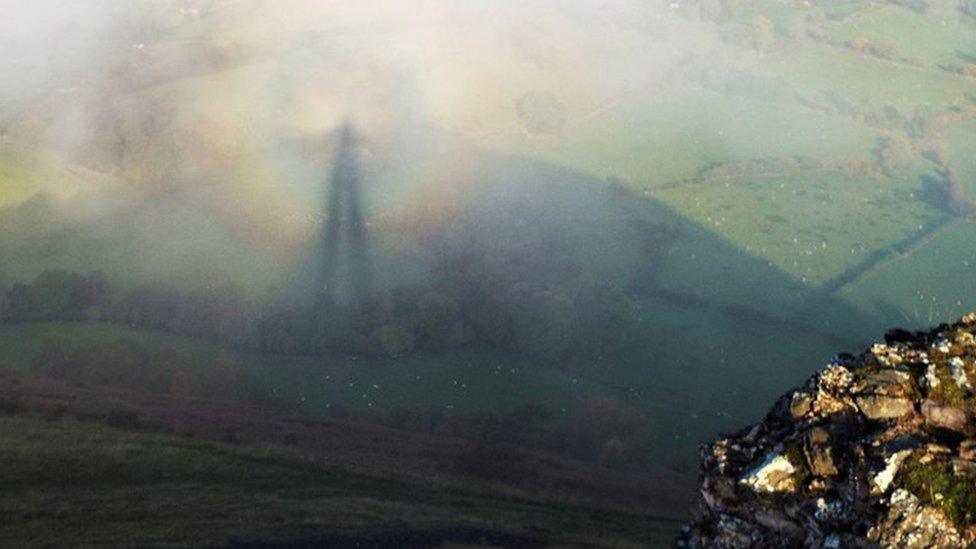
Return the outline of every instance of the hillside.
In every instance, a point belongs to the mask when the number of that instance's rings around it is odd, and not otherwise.
[[[928,332],[889,331],[885,344],[876,344],[859,356],[844,354],[797,389],[782,396],[759,423],[703,447],[701,498],[695,521],[684,529],[678,545],[684,547],[870,547],[969,547],[976,539],[976,402],[972,382],[976,377],[976,314],[969,314],[953,325],[942,325]]]
[[[471,461],[472,446],[458,438],[398,430],[360,421],[325,418],[266,408],[165,398],[152,395],[85,387],[7,374],[0,383],[0,459],[5,464],[0,475],[0,544],[7,546],[50,546],[66,542],[103,547],[151,544],[230,545],[300,541],[346,546],[358,542],[370,547],[433,547],[454,541],[505,547],[540,547],[555,544],[601,547],[634,547],[660,543],[672,536],[685,504],[680,489],[661,490],[674,483],[665,474],[617,472],[542,453],[491,454],[493,472],[486,478]],[[649,506],[644,494],[654,487],[662,497]]]
[[[220,544],[316,540],[326,543],[466,543],[479,536],[498,545],[653,545],[669,542],[692,504],[699,444],[764,416],[769,402],[818,370],[839,349],[861,349],[891,325],[919,331],[976,307],[976,0],[464,0],[108,0],[80,3],[39,0],[10,7],[0,27],[0,323],[0,462],[13,464],[0,486],[0,545],[120,544],[133,534],[146,544]],[[787,518],[739,485],[726,504],[716,497],[773,451],[807,474],[805,447],[836,419],[809,411],[796,418],[782,401],[759,428],[768,441],[738,435],[727,468],[707,460],[706,504],[685,542],[796,541],[790,522],[818,525],[813,542],[858,540],[893,507],[888,494],[864,496],[852,476],[809,477],[774,500],[802,502]],[[970,393],[933,394],[913,360],[936,336],[917,334],[886,349],[912,364],[885,371],[871,356],[842,360],[845,410],[839,445],[902,429],[959,454],[958,436],[925,429],[925,402],[969,406]],[[875,382],[892,382],[913,411],[890,422],[864,418],[859,390]],[[869,480],[890,449],[857,443],[865,455],[831,458]],[[816,518],[819,498],[871,504],[831,523]],[[943,508],[942,530],[970,536]],[[742,538],[721,521],[742,511]],[[832,394],[817,375],[803,394]],[[107,465],[131,475],[109,483]]]

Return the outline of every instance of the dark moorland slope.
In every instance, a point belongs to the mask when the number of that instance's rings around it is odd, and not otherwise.
[[[292,542],[317,546],[436,547],[451,543],[515,547],[540,547],[555,544],[625,547],[664,543],[672,535],[688,505],[676,480],[663,473],[615,471],[540,452],[502,450],[485,456],[464,440],[448,436],[402,431],[360,421],[325,418],[269,408],[217,403],[74,385],[7,373],[0,385],[0,462],[0,546],[46,546],[64,543],[99,546],[156,544],[261,546]],[[664,497],[649,502],[645,495],[653,490]],[[478,473],[486,466],[478,457],[491,464],[491,475]]]

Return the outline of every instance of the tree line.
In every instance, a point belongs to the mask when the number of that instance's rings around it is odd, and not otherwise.
[[[195,289],[176,288],[165,283],[144,283],[129,287],[115,284],[102,272],[80,273],[57,269],[44,271],[33,280],[0,288],[0,322],[107,322],[124,324],[209,340],[244,352],[295,355],[356,354],[370,356],[398,356],[420,351],[442,350],[475,344],[502,349],[549,361],[561,361],[571,357],[615,352],[632,343],[637,320],[625,290],[609,283],[586,283],[550,265],[553,280],[536,280],[518,275],[518,268],[483,265],[484,257],[445,249],[427,284],[401,286],[372,293],[361,302],[343,303],[306,296],[295,297],[284,291],[254,293],[228,280],[202,283]]]

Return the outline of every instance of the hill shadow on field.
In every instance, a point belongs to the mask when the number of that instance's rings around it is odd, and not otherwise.
[[[860,351],[875,334],[862,331],[881,323],[828,294],[819,293],[762,259],[736,246],[654,198],[643,195],[618,182],[598,178],[533,159],[502,155],[486,155],[475,171],[477,183],[464,194],[471,215],[481,226],[501,228],[494,245],[500,248],[517,241],[519,226],[541,222],[570,239],[581,258],[581,268],[628,287],[634,307],[639,310],[644,342],[625,356],[582,360],[566,366],[578,375],[601,382],[651,412],[658,430],[656,448],[664,452],[660,459],[687,464],[699,439],[755,421],[763,411],[760,405],[796,385],[840,351]]]

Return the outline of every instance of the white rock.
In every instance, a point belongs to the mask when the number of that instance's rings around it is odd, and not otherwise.
[[[940,382],[939,378],[936,374],[936,366],[933,364],[928,364],[926,371],[925,377],[925,381],[928,388],[935,388],[939,386]]]
[[[814,514],[814,516],[817,520],[822,522],[840,517],[844,512],[844,507],[842,502],[837,500],[828,503],[824,498],[818,498],[816,502],[817,509]]]
[[[739,483],[748,486],[757,492],[769,493],[783,491],[791,491],[796,488],[793,476],[795,468],[785,456],[773,453],[769,453],[761,463],[740,479]]]
[[[950,372],[955,382],[961,387],[972,390],[972,388],[964,368],[964,361],[958,357],[953,357],[949,362],[949,366]]]
[[[901,504],[902,502],[906,502],[911,505],[917,504],[917,498],[906,490],[900,488],[891,494],[889,501],[890,505],[895,506]]]
[[[882,493],[886,492],[893,482],[902,463],[912,452],[909,450],[903,450],[890,455],[886,460],[886,467],[872,478],[872,483],[876,489],[876,493]]]

